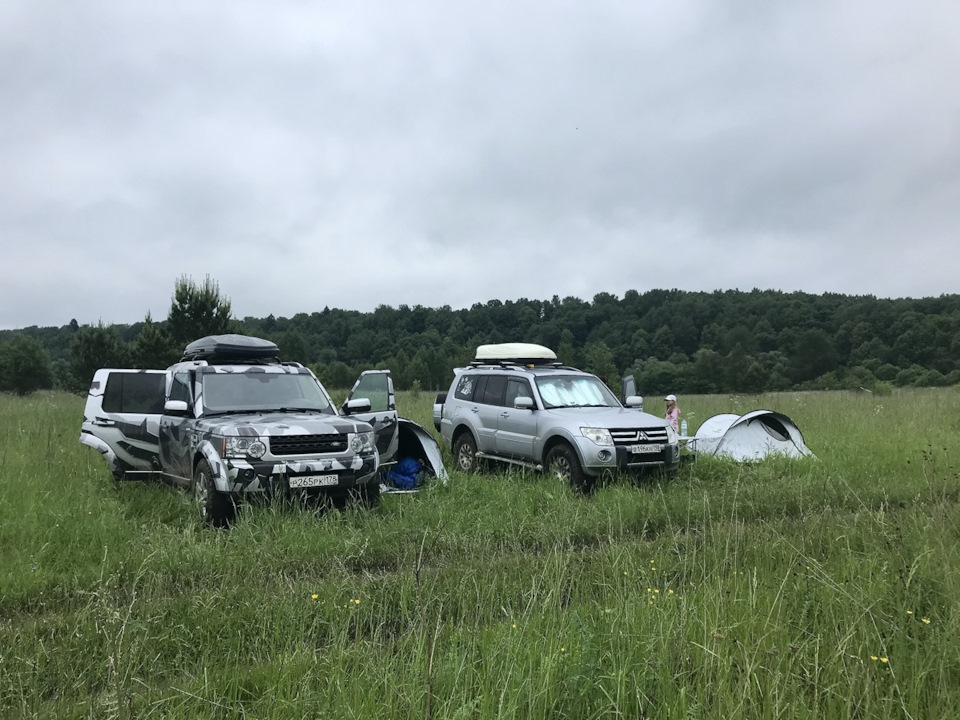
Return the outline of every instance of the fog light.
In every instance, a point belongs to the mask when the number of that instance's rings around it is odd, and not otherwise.
[[[244,479],[249,480],[253,478],[254,476],[254,471],[255,470],[247,468],[249,469],[245,469],[243,473]]]
[[[604,462],[609,461],[612,457],[612,453],[608,450],[601,450],[598,454],[598,459]]]

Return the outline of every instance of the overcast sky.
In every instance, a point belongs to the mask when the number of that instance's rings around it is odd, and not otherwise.
[[[238,317],[288,316],[333,307],[370,311],[380,304],[466,307],[493,299],[579,297],[667,288],[708,291],[752,288],[919,297],[960,292],[960,9],[958,0],[802,0],[623,0],[437,1],[167,0],[163,2],[3,0],[0,17],[0,328],[137,321],[166,318],[177,277],[214,278]]]

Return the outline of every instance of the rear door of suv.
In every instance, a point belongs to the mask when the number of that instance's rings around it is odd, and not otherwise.
[[[470,409],[474,416],[473,421],[479,451],[497,454],[496,436],[506,388],[506,377],[501,374],[481,375],[474,394],[474,402]]]
[[[100,369],[94,375],[85,406],[80,441],[102,452],[104,443],[114,455],[113,470],[117,477],[150,473],[158,469],[159,441],[159,419],[163,412],[168,373],[160,370]]]

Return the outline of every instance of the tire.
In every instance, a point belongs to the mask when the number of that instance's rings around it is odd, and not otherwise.
[[[477,471],[479,465],[476,455],[477,452],[476,443],[472,435],[468,430],[457,436],[453,446],[453,452],[455,468],[466,473],[473,473]]]
[[[217,491],[214,481],[212,469],[206,460],[201,460],[195,468],[192,487],[192,493],[200,511],[201,520],[206,524],[219,528],[227,528],[234,521],[236,513],[236,506],[233,498],[228,494]]]
[[[593,479],[584,473],[576,453],[568,444],[558,444],[551,448],[546,457],[545,463],[546,471],[549,475],[569,484],[574,491],[584,494],[589,493],[593,487]]]

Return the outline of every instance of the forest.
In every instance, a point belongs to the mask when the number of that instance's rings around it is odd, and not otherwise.
[[[561,362],[594,372],[616,389],[622,376],[635,375],[641,393],[754,393],[790,390],[862,389],[882,393],[901,386],[940,386],[960,384],[960,295],[899,299],[768,290],[696,292],[673,290],[627,291],[622,298],[602,292],[588,301],[577,298],[493,300],[467,308],[381,305],[371,312],[332,308],[286,317],[231,317],[229,301],[209,277],[200,285],[185,277],[177,280],[168,318],[123,325],[80,325],[74,318],[61,327],[31,327],[0,332],[0,389],[21,394],[46,387],[85,393],[94,369],[101,367],[163,368],[176,361],[185,343],[205,334],[233,332],[267,338],[277,342],[283,359],[308,364],[329,388],[348,388],[362,369],[390,368],[398,390],[441,390],[449,386],[453,368],[469,362],[477,345],[507,341],[540,343],[554,349]]]

